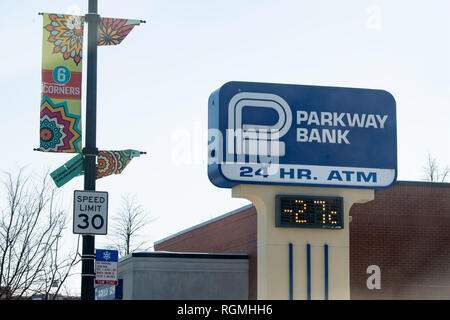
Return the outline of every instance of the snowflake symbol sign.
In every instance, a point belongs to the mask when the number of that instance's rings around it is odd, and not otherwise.
[[[109,251],[105,251],[103,254],[103,258],[107,261],[111,258],[111,255]]]

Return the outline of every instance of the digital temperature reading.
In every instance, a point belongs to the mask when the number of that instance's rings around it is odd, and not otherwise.
[[[281,227],[321,228],[330,229],[343,229],[343,197],[330,197],[308,196],[290,196],[278,195],[276,198],[276,226]]]

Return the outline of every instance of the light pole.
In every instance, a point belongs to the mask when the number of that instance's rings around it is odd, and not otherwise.
[[[100,16],[98,15],[97,0],[89,0],[89,10],[85,17],[88,27],[87,74],[86,113],[85,148],[83,149],[84,157],[84,190],[95,191],[96,173],[96,158],[98,151],[96,144],[96,132],[97,72],[97,33]],[[81,300],[95,300],[94,289],[94,284],[95,272],[94,268],[95,254],[95,235],[83,235],[82,256],[82,263],[81,296]]]

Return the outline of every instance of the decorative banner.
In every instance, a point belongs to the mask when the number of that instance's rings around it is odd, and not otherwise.
[[[141,21],[139,20],[126,19],[112,18],[101,18],[98,28],[98,46],[116,45],[120,44],[125,37],[131,32],[135,25],[139,25]]]
[[[113,174],[120,174],[134,157],[138,157],[147,152],[143,152],[127,149],[129,150],[115,151],[98,151],[97,162],[97,179]],[[84,174],[84,156],[80,153],[50,174],[57,187],[61,187],[75,177],[79,176]]]
[[[99,151],[97,161],[97,179],[113,174],[120,174],[124,169],[128,165],[132,158],[140,156],[141,152],[134,150],[124,150],[120,151]]]
[[[81,134],[82,130],[81,123],[81,96],[82,74],[82,50],[84,17],[78,16],[43,13],[43,41],[41,98],[40,117],[40,151],[57,152],[81,152],[82,144]]]
[[[68,182],[73,178],[84,174],[84,159],[82,154],[79,154],[51,173],[50,174],[57,187],[61,187]]]

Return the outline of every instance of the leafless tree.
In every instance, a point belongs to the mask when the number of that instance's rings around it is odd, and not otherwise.
[[[77,252],[62,255],[60,242],[66,223],[66,214],[57,206],[58,198],[56,189],[46,174],[36,184],[30,176],[25,176],[23,168],[15,175],[5,172],[2,181],[4,201],[0,203],[0,299],[10,299],[31,298],[37,295],[46,297],[56,297],[65,281],[69,277],[72,267],[79,262],[77,247]]]
[[[450,171],[450,167],[446,166],[445,168],[440,167],[438,161],[430,154],[432,153],[428,153],[427,163],[425,167],[424,168],[425,178],[427,181],[436,182],[444,182],[449,175]]]
[[[149,216],[147,211],[136,199],[136,195],[132,196],[127,194],[121,196],[121,205],[117,212],[116,216],[112,218],[112,232],[108,234],[112,243],[109,247],[119,251],[119,256],[122,257],[138,250],[148,250],[152,247],[148,243],[149,239],[140,233],[144,227],[156,219],[150,216]]]
[[[119,256],[125,256],[137,250],[149,250],[148,239],[139,233],[141,229],[156,219],[149,216],[147,211],[142,205],[137,202],[136,197],[127,194],[121,196],[121,206],[117,212],[117,216],[112,218],[112,232],[109,234],[113,244],[110,248],[116,248],[119,252]]]

